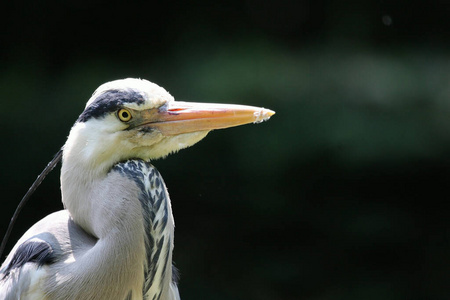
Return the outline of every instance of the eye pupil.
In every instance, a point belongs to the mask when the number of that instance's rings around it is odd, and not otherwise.
[[[126,119],[127,117],[128,119],[128,115],[129,116],[127,112],[122,112],[122,117]]]

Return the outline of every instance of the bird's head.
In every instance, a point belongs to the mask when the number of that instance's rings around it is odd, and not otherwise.
[[[100,172],[107,172],[115,163],[132,158],[147,160],[163,157],[171,153],[190,146],[204,138],[210,130],[230,127],[248,123],[265,121],[275,113],[271,110],[249,106],[221,104],[178,102],[163,88],[146,80],[134,79],[125,79],[105,83],[98,88],[87,103],[85,109],[72,128],[64,148],[63,157],[63,164],[69,160],[73,163],[88,166],[90,170],[96,170]]]

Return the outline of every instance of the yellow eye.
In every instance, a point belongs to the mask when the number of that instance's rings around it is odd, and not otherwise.
[[[132,116],[130,111],[122,108],[122,109],[119,110],[117,114],[119,119],[123,122],[127,122],[131,120]]]

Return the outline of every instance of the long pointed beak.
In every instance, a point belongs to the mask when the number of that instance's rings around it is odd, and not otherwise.
[[[155,129],[167,136],[200,131],[207,131],[225,128],[251,123],[258,123],[269,119],[275,112],[271,110],[257,107],[240,105],[226,104],[200,103],[184,102],[174,101],[156,110],[151,110],[144,114],[142,120],[146,124],[141,124]]]

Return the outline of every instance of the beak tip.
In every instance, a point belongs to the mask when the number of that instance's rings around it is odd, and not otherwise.
[[[259,111],[254,112],[254,119],[255,117],[254,123],[261,123],[261,122],[269,120],[271,116],[273,116],[275,113],[276,112],[269,109],[261,108],[261,110]]]

